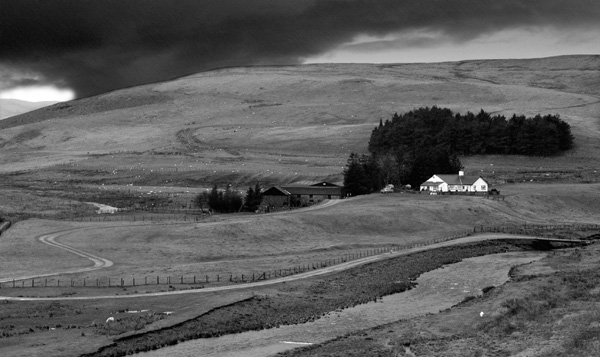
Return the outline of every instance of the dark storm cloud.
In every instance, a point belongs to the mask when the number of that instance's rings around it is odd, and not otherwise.
[[[351,40],[361,34],[377,36],[423,29],[454,41],[467,41],[483,34],[509,28],[531,26],[574,28],[596,26],[600,19],[600,1],[593,0],[279,0],[1,0],[0,5],[0,65],[13,76],[11,85],[26,73],[39,73],[38,79],[28,79],[67,86],[76,90],[78,96],[86,96],[117,88],[170,78],[211,68],[235,65],[301,63],[304,58],[322,53]],[[406,46],[438,43],[436,39],[423,37],[424,42],[399,41]]]

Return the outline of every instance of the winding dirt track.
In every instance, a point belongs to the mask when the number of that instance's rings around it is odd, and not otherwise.
[[[88,259],[94,263],[92,267],[76,268],[54,272],[34,275],[0,279],[0,283],[9,282],[13,280],[26,280],[58,275],[61,274],[68,274],[86,272],[109,267],[113,265],[113,262],[105,258],[100,257],[73,247],[55,241],[55,239],[67,233],[70,233],[77,230],[85,230],[83,227],[78,229],[71,229],[38,236],[38,240],[42,243],[46,244],[52,247],[58,248]]]
[[[190,294],[197,294],[231,290],[243,289],[276,284],[296,280],[303,279],[345,270],[350,268],[368,263],[438,248],[448,246],[481,241],[499,239],[511,239],[528,240],[532,239],[563,242],[565,240],[556,240],[536,237],[504,234],[480,234],[471,236],[400,251],[392,251],[382,254],[363,258],[320,269],[298,274],[275,279],[249,283],[192,290],[184,290],[141,294],[123,295],[111,295],[76,297],[45,297],[39,298],[17,297],[6,297],[0,296],[0,300],[17,301],[56,301],[79,300],[118,299],[125,299],[145,297]],[[59,233],[55,233],[50,235],[40,237],[40,241],[66,250],[78,255],[83,256],[95,262],[93,267],[78,269],[74,269],[72,272],[86,271],[98,269],[112,265],[110,260],[98,257],[82,251],[53,241]],[[56,273],[50,273],[42,276],[58,274]],[[575,239],[568,242],[578,242]]]
[[[126,299],[144,297],[189,294],[197,294],[240,289],[270,285],[337,272],[368,263],[441,247],[495,239],[518,239],[525,240],[532,239],[552,241],[566,241],[520,235],[498,234],[479,234],[470,236],[399,251],[392,251],[382,254],[354,260],[312,271],[274,279],[256,282],[199,289],[125,295],[110,295],[75,297],[43,297],[39,298],[19,297],[8,297],[0,296],[0,300],[17,301],[55,301],[78,300],[119,299]],[[71,232],[98,228],[76,228],[43,235],[37,238],[40,242],[56,248],[62,249],[88,259],[94,263],[92,267],[77,268],[56,272],[16,278],[0,279],[0,283],[15,280],[31,279],[63,274],[87,272],[112,266],[114,262],[56,241],[58,237]],[[304,211],[310,211],[325,208],[337,204],[339,200],[331,200],[318,205],[302,209]],[[286,211],[272,214],[289,214],[297,211]],[[213,222],[208,224],[220,224],[223,222]],[[569,242],[578,242],[570,239]]]
[[[56,239],[68,233],[72,233],[76,231],[80,231],[84,232],[88,230],[111,228],[117,226],[105,226],[103,227],[73,228],[50,233],[39,236],[37,240],[52,247],[64,250],[82,257],[89,259],[93,264],[93,266],[81,268],[76,268],[48,273],[14,277],[8,278],[0,278],[0,283],[4,283],[19,280],[26,280],[58,275],[65,274],[82,273],[109,267],[113,265],[113,262],[109,260],[67,245],[56,241]],[[292,214],[301,211],[303,212],[317,210],[329,207],[337,204],[340,200],[326,200],[321,204],[295,210],[291,211],[284,211],[272,213],[268,215],[281,215]],[[249,219],[233,219],[225,221],[229,223],[244,223],[249,221]],[[201,223],[204,226],[224,224],[222,220],[217,222]],[[180,222],[176,223],[162,223],[165,224],[182,224]]]

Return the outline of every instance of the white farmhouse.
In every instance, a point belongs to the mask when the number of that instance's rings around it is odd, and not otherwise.
[[[444,175],[442,174],[434,175],[425,182],[420,185],[420,191],[436,192],[437,193],[454,192],[458,193],[463,192],[467,193],[472,192],[480,192],[478,193],[488,192],[489,188],[488,182],[480,176],[465,176],[463,171],[459,171],[458,175]]]

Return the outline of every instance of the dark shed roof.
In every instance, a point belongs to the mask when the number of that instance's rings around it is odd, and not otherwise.
[[[316,183],[309,186],[329,187],[340,187],[339,185],[332,183],[323,181],[323,182]]]
[[[262,195],[269,196],[289,196],[290,194],[291,193],[282,188],[277,186],[274,186],[262,192]]]
[[[282,186],[281,188],[293,195],[324,195],[341,196],[342,192],[342,188],[338,186]]]

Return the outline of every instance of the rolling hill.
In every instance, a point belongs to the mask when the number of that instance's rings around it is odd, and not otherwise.
[[[25,101],[14,99],[4,99],[0,98],[0,120],[10,117],[18,115],[41,108],[47,106],[57,103],[52,101],[37,102],[33,102]]]
[[[0,146],[5,154],[0,161],[0,172],[44,167],[66,162],[79,163],[82,167],[142,165],[148,169],[178,166],[190,169],[234,171],[242,169],[247,173],[276,173],[289,180],[302,173],[310,173],[315,176],[339,175],[350,152],[365,152],[370,132],[380,119],[389,119],[394,112],[403,112],[417,107],[438,105],[460,112],[485,110],[492,113],[534,115],[540,113],[558,114],[571,124],[577,147],[565,155],[552,159],[536,158],[473,157],[462,160],[468,171],[488,170],[492,163],[498,172],[513,170],[516,162],[521,170],[548,167],[555,171],[565,169],[592,172],[597,169],[600,152],[598,115],[600,111],[600,56],[566,56],[537,59],[468,61],[425,64],[328,64],[226,68],[192,75],[168,81],[119,90],[92,97],[57,104],[0,121]]]
[[[599,212],[600,173],[600,56],[568,56],[539,59],[471,61],[424,64],[332,64],[226,68],[57,104],[0,121],[0,213],[15,223],[3,234],[0,266],[3,278],[56,271],[90,263],[80,256],[47,248],[38,238],[51,232],[62,232],[61,243],[111,259],[115,264],[102,271],[77,273],[89,283],[102,277],[124,277],[170,275],[182,277],[193,274],[225,276],[238,272],[278,269],[334,258],[366,249],[416,243],[473,231],[475,226],[537,224],[596,223]],[[395,113],[433,104],[460,112],[481,110],[508,115],[558,114],[571,125],[577,147],[558,157],[480,156],[461,158],[468,174],[480,173],[493,182],[520,181],[501,187],[502,196],[487,197],[396,194],[373,194],[336,201],[331,205],[273,214],[242,213],[226,217],[217,215],[196,220],[153,222],[162,212],[144,211],[112,215],[113,222],[92,212],[84,202],[106,202],[122,208],[122,203],[150,201],[154,197],[175,202],[171,207],[180,208],[207,183],[287,182],[315,178],[338,179],[350,151],[364,152],[372,128]],[[141,328],[165,331],[179,341],[179,332],[168,328],[245,297],[236,291],[235,295],[212,295],[201,301],[198,296],[152,297],[115,301],[107,299],[29,305],[6,302],[2,316],[7,343],[2,352],[41,351],[62,356],[69,347],[79,354],[112,344],[115,336],[101,335],[95,325],[118,311],[137,311],[141,308],[175,313],[160,321],[150,320]],[[480,343],[495,355],[503,351],[472,335],[453,334],[447,326],[463,326],[455,321],[483,321],[480,311],[503,311],[497,306],[538,287],[543,294],[558,281],[582,282],[581,270],[590,268],[594,252],[578,248],[552,255],[547,265],[527,265],[534,274],[498,298],[501,288],[480,299],[467,294],[463,304],[440,315],[439,346],[445,347],[448,340],[466,344]],[[267,302],[296,295],[316,307],[330,300],[321,288],[329,284],[334,298],[343,289],[370,291],[371,285],[316,279],[275,288],[247,291],[247,296]],[[588,326],[597,327],[597,317],[581,309],[580,300],[574,300],[573,310],[555,309],[560,329],[578,325],[592,345]],[[548,324],[540,324],[534,335],[527,332],[525,322],[521,331],[504,335],[507,347],[516,339],[524,345],[548,340]],[[389,325],[356,335],[357,345],[370,347],[380,332],[394,333]],[[255,322],[242,303],[231,319],[220,317],[216,324],[239,323],[241,315]],[[364,276],[376,284],[398,280],[373,278],[367,265],[364,271],[347,271],[348,276]],[[542,285],[540,276],[560,267],[571,271]],[[381,345],[402,347],[408,341],[398,333],[394,340],[385,334]],[[35,284],[41,294],[69,296],[70,291],[41,287],[41,281]],[[420,329],[410,326],[416,342],[430,345]],[[590,297],[597,296],[598,275],[594,273],[589,285]],[[340,312],[351,305],[344,301],[322,311]],[[136,321],[122,331],[129,336],[140,333]],[[174,189],[157,195],[145,183]],[[279,317],[287,313],[261,304],[256,313],[264,315],[263,305]],[[573,233],[564,227],[556,234],[587,236],[588,232]],[[348,351],[346,335],[340,341],[340,354]],[[13,288],[12,294],[29,295],[34,287],[29,290]],[[129,294],[124,287],[113,286],[115,295]],[[75,213],[83,214],[80,221],[63,219]],[[579,321],[582,311],[596,320]],[[64,284],[73,274],[56,275]],[[78,291],[97,293],[86,286]]]

